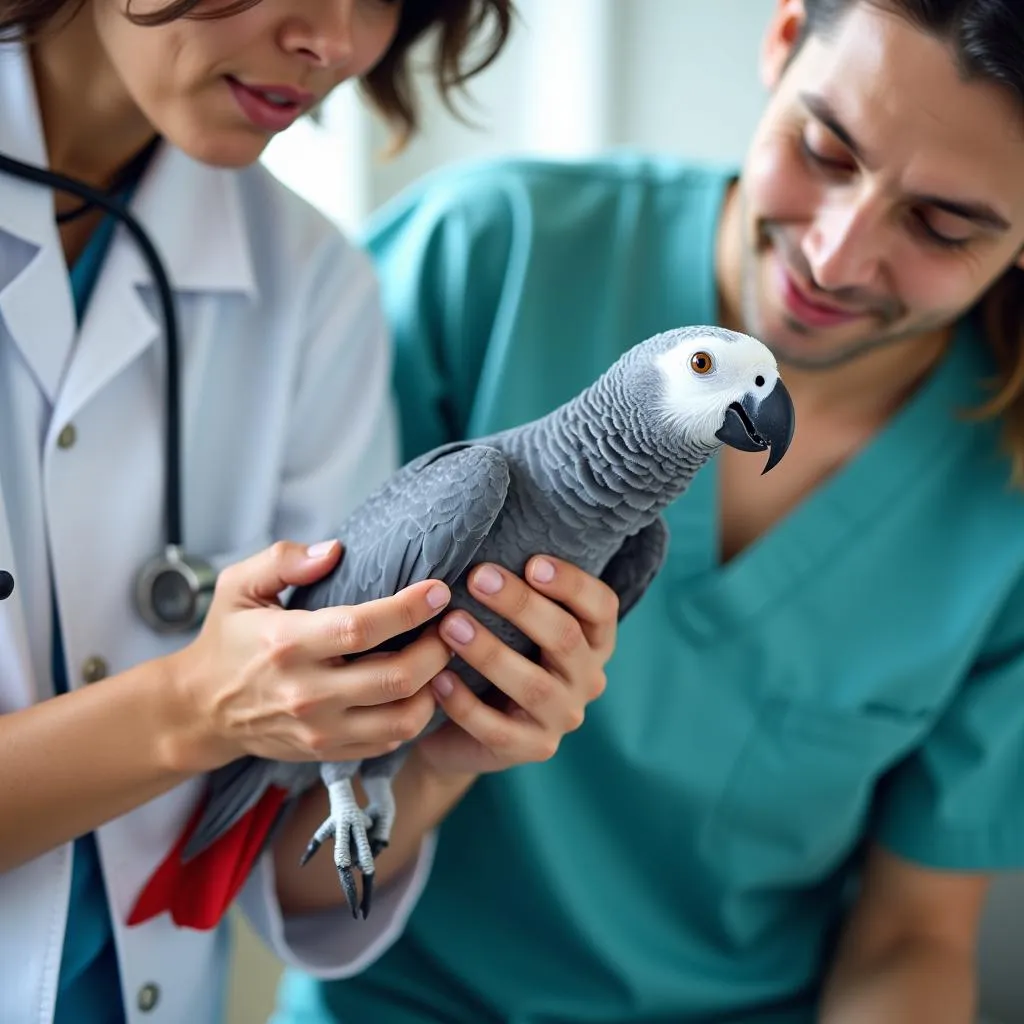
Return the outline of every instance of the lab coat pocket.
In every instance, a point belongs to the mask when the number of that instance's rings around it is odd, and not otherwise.
[[[764,701],[736,757],[702,833],[701,851],[710,865],[734,881],[755,888],[814,884],[826,878],[858,844],[869,815],[875,788],[882,775],[910,751],[929,724],[924,716],[887,706],[841,708],[821,703],[774,698]]]

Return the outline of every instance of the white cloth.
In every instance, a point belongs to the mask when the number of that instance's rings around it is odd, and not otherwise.
[[[133,210],[154,239],[174,288],[181,335],[184,531],[187,548],[223,566],[283,537],[310,542],[329,537],[341,516],[395,465],[396,453],[387,338],[370,263],[331,224],[257,165],[241,171],[211,169],[163,146],[136,192]],[[174,649],[184,640],[157,636],[137,617],[132,580],[143,561],[162,548],[164,520],[164,339],[152,276],[133,238],[118,228],[79,332],[48,189],[0,174],[0,566],[16,576],[15,595],[0,604],[0,714],[52,697],[50,571],[62,615],[69,686],[81,687],[84,661],[101,656],[111,674]],[[226,925],[211,933],[177,929],[165,915],[129,930],[122,925],[140,888],[176,840],[201,791],[198,778],[98,829],[98,843],[115,929],[129,1023],[214,1024],[221,1014],[229,946]],[[0,877],[0,1019],[7,1024],[47,1024],[51,1020],[68,903],[72,846],[68,843]],[[369,921],[353,920],[347,908],[286,924],[275,899],[270,856],[264,856],[239,902],[255,927],[282,960],[325,977],[346,977],[379,956],[397,937],[425,882],[434,848],[429,838],[409,876],[380,894]],[[0,152],[44,165],[44,145],[30,71],[21,46],[0,45]],[[145,986],[157,986],[156,1003],[145,1013],[138,1005]],[[57,437],[69,423],[77,435],[71,447],[59,447]]]

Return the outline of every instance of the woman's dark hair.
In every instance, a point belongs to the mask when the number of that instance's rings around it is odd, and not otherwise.
[[[444,103],[452,110],[451,94],[498,57],[508,38],[515,13],[513,0],[405,0],[394,41],[377,65],[360,81],[361,90],[394,131],[396,147],[400,148],[419,127],[418,107],[409,69],[410,51],[418,41],[433,29],[438,33],[433,62],[434,79]],[[86,0],[0,0],[0,40],[22,39],[30,42],[51,27],[55,27],[75,14]],[[128,8],[127,17],[136,24],[153,26],[167,23],[180,18],[209,19],[228,17],[257,4],[260,0],[230,0],[211,8],[197,0],[171,0],[156,12],[136,16]],[[482,37],[483,47],[473,60],[471,50]]]
[[[965,80],[983,80],[1000,86],[1018,101],[1024,116],[1024,0],[804,0],[806,16],[801,41],[815,34],[825,36],[855,3],[866,2],[905,18],[910,23],[950,45]],[[976,411],[981,417],[1003,416],[1006,446],[1011,459],[1014,484],[1024,487],[1024,272],[1016,264],[1010,267],[981,299],[980,310],[1000,370],[996,394]]]

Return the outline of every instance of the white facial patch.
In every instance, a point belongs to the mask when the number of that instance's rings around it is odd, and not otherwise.
[[[680,344],[656,356],[654,362],[663,375],[662,412],[673,427],[692,439],[714,444],[714,433],[721,426],[727,407],[751,394],[769,395],[779,377],[774,355],[761,343],[745,336],[732,341],[708,335],[688,338]],[[703,357],[710,357],[710,369],[702,373],[706,364]],[[697,363],[699,369],[694,366],[694,356],[699,356]]]

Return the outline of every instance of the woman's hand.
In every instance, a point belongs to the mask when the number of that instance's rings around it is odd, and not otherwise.
[[[341,548],[335,540],[311,547],[282,541],[222,571],[201,632],[190,645],[170,657],[171,675],[182,696],[191,728],[182,759],[193,771],[207,771],[247,754],[278,760],[343,760],[367,758],[389,752],[420,733],[437,707],[428,682],[446,666],[451,654],[433,626],[400,653],[371,655],[348,664],[343,657],[369,650],[381,642],[428,621],[448,603],[451,594],[443,582],[427,580],[411,586],[391,597],[354,606],[307,610],[282,608],[277,596],[285,587],[313,583],[336,565]]]
[[[600,580],[561,560],[539,555],[526,564],[526,582],[498,566],[479,565],[470,576],[470,590],[474,597],[520,629],[541,647],[540,665],[511,650],[463,610],[448,613],[440,624],[441,635],[458,655],[498,687],[508,699],[504,708],[495,708],[476,697],[450,669],[441,672],[432,686],[440,703],[452,721],[416,744],[419,764],[439,775],[471,775],[499,770],[515,764],[549,759],[555,754],[564,735],[582,725],[587,705],[602,694],[606,684],[604,668],[614,649],[618,617],[618,595]]]

